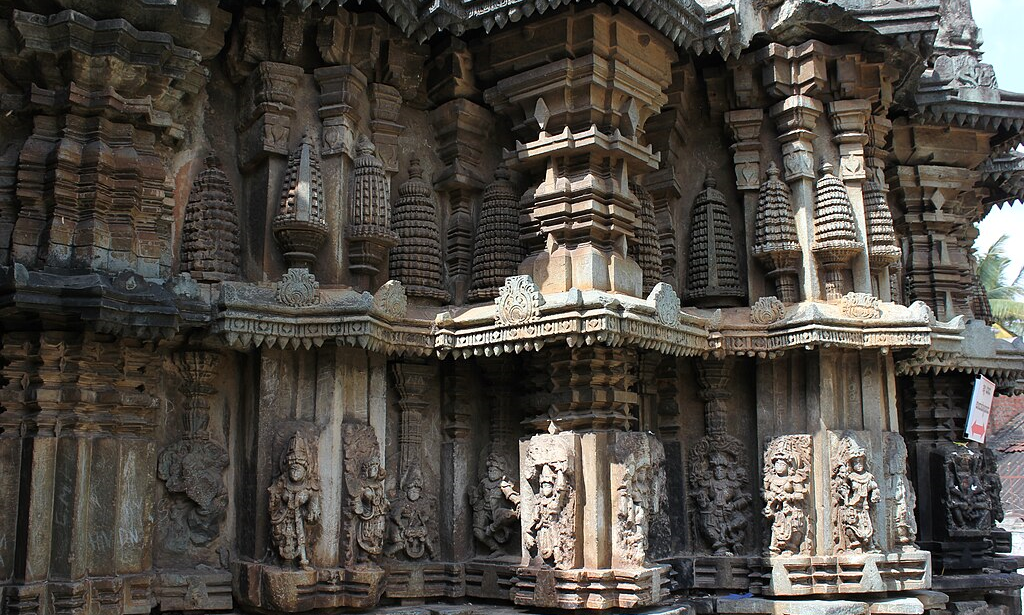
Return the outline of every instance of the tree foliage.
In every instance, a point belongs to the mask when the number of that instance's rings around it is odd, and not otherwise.
[[[1005,251],[1005,247],[1010,240],[1008,235],[1004,234],[979,258],[977,270],[978,279],[985,290],[989,301],[993,317],[997,323],[1015,335],[1024,336],[1024,266],[1014,275],[1010,268],[1012,263]]]

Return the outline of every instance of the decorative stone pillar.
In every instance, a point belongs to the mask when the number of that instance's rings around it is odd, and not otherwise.
[[[763,263],[774,286],[775,296],[785,303],[792,303],[799,300],[799,290],[798,286],[801,251],[792,209],[792,195],[788,186],[780,180],[778,168],[773,161],[768,167],[766,180],[759,189],[752,254]]]
[[[474,246],[472,285],[469,295],[469,301],[492,299],[497,296],[507,277],[516,275],[522,256],[519,221],[519,199],[503,161],[495,172],[495,179],[484,191],[479,223]]]
[[[344,155],[350,160],[355,158],[359,123],[361,119],[360,110],[367,86],[367,78],[360,69],[350,65],[340,65],[318,68],[313,71],[320,88],[320,105],[318,112],[323,125],[323,134],[322,153],[324,157]]]
[[[418,157],[409,161],[409,179],[399,187],[399,196],[395,203],[392,222],[392,228],[399,238],[399,243],[390,250],[390,277],[402,283],[408,295],[443,304],[448,301],[449,295],[442,284],[442,273],[443,269],[437,207],[431,185],[423,180],[423,171]]]
[[[182,238],[180,270],[189,273],[194,280],[205,282],[214,282],[238,279],[240,254],[238,213],[235,206],[231,185],[216,156],[211,155],[206,158],[205,167],[196,177],[186,206],[182,231]]]
[[[742,196],[747,246],[754,246],[756,241],[755,234],[760,228],[758,221],[758,193],[761,174],[761,149],[760,135],[765,113],[762,109],[746,109],[727,112],[724,118],[731,132],[734,143],[730,148],[733,153],[734,166],[738,189]],[[754,298],[762,296],[765,292],[759,277],[753,274],[756,270],[755,250],[747,250],[747,296]]]
[[[839,175],[845,185],[851,204],[856,224],[856,237],[862,247],[862,252],[854,256],[851,262],[853,277],[853,290],[862,293],[871,294],[872,290],[869,265],[867,235],[867,225],[863,190],[866,177],[866,169],[864,148],[868,140],[866,124],[871,112],[871,104],[866,100],[837,100],[827,104],[828,115],[834,132],[833,141],[839,148]]]
[[[289,269],[311,270],[318,252],[328,235],[319,156],[311,134],[306,131],[299,146],[289,157],[288,166],[283,182],[280,206],[272,225],[276,237],[284,253]]]
[[[352,183],[351,206],[348,231],[349,245],[349,268],[353,275],[362,277],[367,287],[373,286],[373,281],[384,266],[390,248],[397,244],[398,238],[391,228],[390,217],[390,184],[382,163],[376,155],[373,143],[364,136],[358,144],[358,154],[354,164],[354,178]]]
[[[392,174],[398,171],[401,148],[400,139],[405,127],[397,122],[403,101],[401,94],[397,88],[384,83],[371,83],[368,89],[370,104],[370,123],[373,144],[385,171]],[[363,155],[359,149],[359,155]]]
[[[599,346],[575,348],[559,348],[552,350],[551,395],[547,412],[528,421],[533,428],[548,432],[523,439],[520,444],[521,514],[523,561],[512,596],[516,604],[547,608],[600,609],[628,608],[656,604],[666,597],[667,567],[649,563],[651,525],[666,523],[665,453],[659,440],[652,433],[623,431],[636,422],[639,398],[634,389],[637,365],[636,352]]]
[[[715,188],[717,184],[709,169],[704,182],[704,189],[695,197],[688,253],[688,266],[686,278],[686,299],[701,307],[739,304],[745,296],[745,289],[741,284],[737,248],[730,215],[723,194]]]
[[[821,175],[815,187],[814,238],[812,249],[816,257],[825,271],[824,280],[827,301],[837,301],[842,297],[846,288],[844,272],[851,260],[864,249],[864,243],[858,239],[854,210],[845,186],[833,173],[831,164],[823,163],[820,171]]]
[[[814,236],[814,156],[813,143],[817,121],[824,111],[823,105],[811,97],[800,95],[793,95],[771,107],[771,114],[777,125],[783,153],[783,177],[792,190],[794,213],[798,238],[803,254],[803,266],[800,271],[801,297],[806,300],[819,300],[823,297],[817,271],[812,257],[811,246]]]
[[[658,240],[655,222],[654,205],[651,195],[643,186],[635,182],[630,182],[630,189],[637,198],[639,209],[638,225],[636,229],[636,238],[630,250],[637,255],[637,261],[641,268],[643,279],[642,296],[649,295],[661,278],[661,247]]]
[[[570,288],[608,290],[641,297],[642,271],[625,246],[635,236],[638,223],[638,203],[628,186],[630,178],[658,168],[658,159],[643,141],[644,124],[667,101],[663,91],[669,81],[673,50],[667,39],[642,22],[620,12],[613,17],[604,9],[580,11],[564,18],[597,32],[585,51],[573,42],[572,48],[551,52],[559,58],[533,69],[500,79],[484,96],[497,113],[510,117],[517,142],[511,161],[520,170],[541,178],[523,197],[523,239],[529,253],[518,272],[532,276],[541,286],[542,292],[564,292]],[[596,44],[607,35],[614,45]],[[491,46],[502,44],[502,36],[489,41]]]
[[[884,149],[886,140],[892,128],[892,123],[886,118],[874,115],[869,118],[867,125],[868,142],[865,148],[865,156],[867,180],[864,187],[864,198],[866,222],[866,236],[869,264],[873,278],[872,283],[876,291],[876,295],[884,301],[898,301],[898,297],[892,290],[893,284],[897,281],[900,261],[902,254],[895,232],[892,215],[887,199],[888,189],[884,172],[888,152]]]
[[[438,154],[446,165],[435,180],[435,187],[448,195],[448,210],[446,224],[446,257],[445,262],[449,292],[456,303],[465,302],[472,281],[474,248],[474,209],[484,185],[480,168],[482,149],[493,124],[492,114],[485,108],[465,98],[457,98],[441,105],[431,113],[431,121],[438,140]]]

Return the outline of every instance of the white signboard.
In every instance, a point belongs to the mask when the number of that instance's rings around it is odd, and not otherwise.
[[[988,430],[990,410],[995,390],[995,384],[983,376],[979,376],[975,383],[968,415],[965,435],[969,439],[980,443],[984,443]]]

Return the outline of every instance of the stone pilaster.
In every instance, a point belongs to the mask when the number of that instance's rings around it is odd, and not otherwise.
[[[725,118],[734,142],[730,148],[732,152],[738,191],[742,194],[746,240],[745,245],[752,247],[755,243],[756,217],[758,201],[758,194],[762,173],[760,135],[765,113],[762,109],[746,109],[727,112]],[[766,293],[761,276],[753,274],[758,270],[753,250],[748,249],[746,254],[747,266],[747,295],[752,302]]]

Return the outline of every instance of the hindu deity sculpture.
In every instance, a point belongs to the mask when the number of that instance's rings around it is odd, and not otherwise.
[[[833,469],[832,484],[832,497],[837,516],[837,523],[834,536],[836,540],[837,552],[850,552],[861,553],[875,550],[874,527],[872,516],[875,505],[881,500],[879,486],[874,476],[866,467],[866,452],[858,445],[849,440],[848,452]]]
[[[469,494],[473,509],[473,532],[477,540],[491,550],[491,555],[498,556],[504,554],[503,545],[507,544],[518,526],[520,497],[512,482],[506,475],[505,470],[506,466],[505,461],[499,453],[493,451],[485,461],[486,471]]]
[[[354,497],[353,508],[356,526],[356,540],[359,550],[356,556],[357,561],[368,561],[382,554],[388,513],[390,509],[390,504],[387,498],[384,483],[386,472],[381,466],[378,459],[372,458],[361,465],[361,485]]]
[[[563,558],[562,539],[559,530],[562,515],[566,505],[568,494],[567,480],[564,471],[557,469],[550,464],[545,464],[541,470],[539,478],[539,489],[536,505],[536,514],[525,538],[525,543],[535,562],[557,567]]]
[[[773,555],[793,555],[806,552],[809,546],[805,541],[808,528],[807,503],[809,468],[806,450],[802,456],[796,451],[785,451],[783,438],[779,438],[769,450],[764,469],[764,492],[765,505],[763,513],[771,522],[771,537],[768,551]],[[780,443],[784,446],[775,446]]]
[[[747,514],[752,497],[745,493],[743,488],[746,483],[746,472],[736,464],[730,456],[721,451],[711,451],[708,460],[710,470],[704,478],[701,487],[695,494],[697,509],[697,525],[699,533],[707,541],[715,555],[732,555],[742,550],[749,521]]]
[[[435,542],[431,528],[434,504],[434,498],[424,497],[422,472],[418,468],[414,467],[407,471],[402,483],[400,504],[392,509],[390,516],[388,544],[384,553],[390,557],[403,554],[410,559],[420,559],[426,556],[433,558],[436,550]]]
[[[280,473],[269,489],[270,499],[269,506],[273,541],[281,558],[286,562],[298,561],[298,565],[304,569],[310,569],[309,550],[312,541],[306,526],[318,524],[321,512],[319,479],[316,474],[309,445],[301,434],[296,432],[291,438],[281,460]]]

